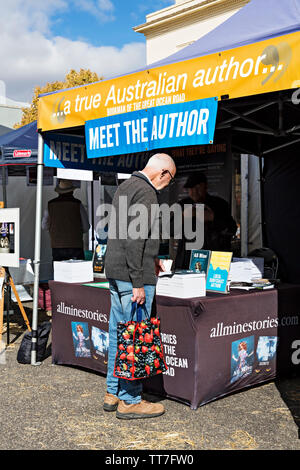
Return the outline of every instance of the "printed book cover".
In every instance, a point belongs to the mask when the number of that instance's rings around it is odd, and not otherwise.
[[[232,256],[232,252],[222,252],[212,251],[211,253],[210,262],[207,275],[206,290],[215,292],[224,293],[228,293],[228,288],[227,284]]]
[[[208,270],[210,260],[211,252],[212,251],[206,250],[191,250],[191,255],[190,260],[189,269],[196,272],[204,272],[206,275]]]
[[[105,366],[107,363],[108,359],[108,355],[109,337],[108,332],[98,328],[94,326],[92,326],[91,333],[91,350],[93,359],[103,363]]]
[[[90,338],[88,324],[87,322],[71,322],[72,334],[73,339],[74,351],[76,357],[85,357],[83,358],[91,357],[90,344]]]
[[[253,369],[254,359],[254,336],[251,336],[232,342],[231,359],[231,384],[240,379],[243,379],[252,373]]]
[[[106,244],[97,244],[95,248],[93,260],[93,272],[96,273],[104,273],[105,257],[106,250],[107,246]]]
[[[267,374],[271,375],[276,372],[276,365],[278,342],[278,336],[259,336],[256,350],[257,360],[258,362],[254,370],[256,375],[260,374],[265,375]]]

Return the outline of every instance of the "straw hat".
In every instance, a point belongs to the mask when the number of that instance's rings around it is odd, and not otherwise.
[[[59,184],[56,186],[55,191],[60,194],[64,194],[70,192],[71,192],[78,188],[74,186],[72,181],[71,180],[67,180],[61,179],[60,181],[59,179]]]

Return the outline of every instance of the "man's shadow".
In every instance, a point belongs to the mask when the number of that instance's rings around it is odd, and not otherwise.
[[[289,284],[278,287],[278,343],[276,367],[277,369],[277,377],[275,383],[283,401],[289,409],[291,414],[298,429],[298,437],[300,440],[300,317],[299,313],[300,299],[300,290],[299,285],[290,285]]]
[[[300,439],[300,377],[293,377],[295,378],[281,379],[277,379],[275,382],[282,399],[288,408],[293,418],[295,423],[298,428],[298,439]]]

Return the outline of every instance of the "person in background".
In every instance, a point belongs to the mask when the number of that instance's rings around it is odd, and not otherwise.
[[[88,232],[90,225],[88,219],[87,213],[80,200],[74,198],[73,193],[76,188],[70,180],[65,180],[61,179],[55,190],[58,194],[58,197],[49,201],[42,220],[42,228],[49,231],[51,242],[53,261],[61,261],[71,259],[84,259],[83,240],[83,233]]]
[[[153,206],[158,207],[157,192],[169,185],[174,178],[176,171],[175,163],[168,154],[156,154],[150,158],[146,166],[142,171],[134,172],[132,176],[120,185],[114,196],[112,204],[116,214],[116,231],[112,230],[112,222],[109,223],[108,239],[105,268],[110,287],[111,305],[109,324],[109,344],[107,378],[107,392],[104,399],[103,410],[108,411],[117,411],[116,416],[121,419],[151,418],[163,414],[165,410],[162,404],[148,402],[142,399],[142,380],[131,381],[114,377],[114,366],[117,349],[117,322],[128,322],[131,318],[132,302],[144,305],[150,317],[152,304],[155,292],[156,276],[160,270],[164,271],[162,263],[157,257],[159,250],[159,238],[151,237],[152,224],[151,213]],[[128,223],[132,219],[127,215],[135,204],[141,204],[147,210],[148,222],[146,233],[138,238],[130,237],[129,229],[127,238],[118,233],[125,227],[119,225],[120,215],[125,214]],[[121,205],[125,198],[127,210]]]
[[[237,225],[231,215],[229,204],[224,199],[208,194],[208,188],[207,179],[205,174],[201,172],[195,172],[188,177],[184,187],[188,189],[189,196],[179,202],[183,210],[185,204],[190,206],[186,210],[189,214],[182,213],[191,217],[194,226],[196,221],[196,215],[195,204],[204,204],[204,244],[202,249],[206,250],[221,251],[231,251],[231,241],[237,230]],[[185,249],[186,239],[183,237],[179,242],[175,262],[175,269],[189,269],[191,251]]]

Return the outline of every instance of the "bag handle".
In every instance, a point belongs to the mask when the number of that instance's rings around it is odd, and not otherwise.
[[[131,313],[131,321],[133,321],[133,318],[136,312],[137,320],[137,322],[141,322],[142,320],[142,310],[144,310],[145,314],[145,315],[149,320],[149,315],[145,304],[137,304],[137,302],[133,302],[132,304]]]

